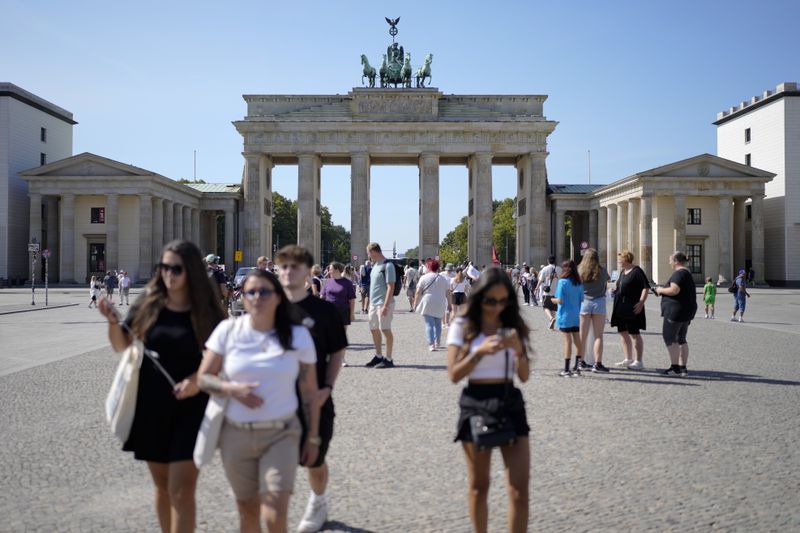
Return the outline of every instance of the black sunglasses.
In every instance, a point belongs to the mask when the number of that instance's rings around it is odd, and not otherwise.
[[[505,298],[498,299],[490,297],[485,297],[482,301],[483,304],[489,306],[498,306],[496,305],[507,306],[509,299]]]
[[[243,293],[246,298],[251,301],[256,299],[257,297],[266,298],[270,296],[277,291],[271,289],[265,288],[259,289],[252,289],[248,290]]]
[[[184,267],[181,265],[172,265],[164,263],[160,263],[156,266],[163,272],[171,272],[177,276],[181,275],[184,271]]]

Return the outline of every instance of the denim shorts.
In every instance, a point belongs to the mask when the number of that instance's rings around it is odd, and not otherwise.
[[[601,298],[589,299],[584,299],[581,305],[580,314],[583,315],[591,314],[606,315],[606,297],[599,297]]]

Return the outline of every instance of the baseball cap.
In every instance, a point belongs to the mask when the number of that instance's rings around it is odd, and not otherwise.
[[[204,260],[205,262],[210,264],[214,263],[218,263],[219,259],[219,257],[214,254],[210,254],[206,256]]]

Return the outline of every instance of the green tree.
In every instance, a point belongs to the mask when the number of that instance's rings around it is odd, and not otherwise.
[[[445,264],[449,263],[458,264],[462,263],[467,259],[468,247],[468,217],[464,216],[454,229],[445,236],[440,245],[440,259]]]
[[[350,232],[340,225],[333,225],[332,218],[329,209],[323,205],[321,208],[321,225],[322,255],[321,262],[326,263],[337,261],[346,264],[351,261],[350,250]]]
[[[279,248],[289,244],[293,244],[297,242],[297,205],[296,201],[292,201],[278,193],[272,192],[273,199],[272,242]]]
[[[493,243],[496,248],[498,259],[505,264],[509,264],[514,262],[516,255],[516,225],[514,217],[514,206],[515,200],[512,198],[508,198],[501,201],[493,201]]]
[[[416,247],[406,250],[405,255],[404,253],[405,258],[409,259],[413,259],[418,261],[419,257],[419,246],[416,246]]]
[[[350,261],[350,232],[340,225],[333,224],[330,210],[325,206],[321,206],[321,239],[322,257],[314,259],[323,263],[328,263],[335,261],[346,263]],[[273,218],[272,239],[274,244],[279,248],[289,244],[297,243],[297,202],[289,199],[278,193],[273,192]]]

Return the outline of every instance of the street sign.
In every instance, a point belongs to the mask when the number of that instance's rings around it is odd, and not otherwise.
[[[358,257],[358,255],[354,255],[353,254],[352,259],[353,262],[357,262],[358,260],[359,255]]]
[[[234,256],[234,261],[237,262],[242,262],[243,260],[243,251],[241,250],[236,250]]]
[[[40,248],[40,244],[38,243],[29,243],[28,246],[28,252],[39,252]]]
[[[440,260],[440,256],[438,255],[436,255],[435,258],[435,260],[439,261]]]
[[[582,241],[580,244],[580,248],[583,250],[588,249],[589,245],[590,244],[586,241]]]
[[[42,251],[42,255],[45,259],[49,259],[51,257],[51,253],[49,249],[46,249]]]

